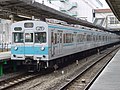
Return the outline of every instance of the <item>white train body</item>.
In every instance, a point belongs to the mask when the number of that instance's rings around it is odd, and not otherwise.
[[[23,60],[23,61],[27,59],[25,58],[29,58],[33,60],[34,61],[48,61],[52,60],[69,55],[83,51],[94,48],[109,44],[114,43],[119,41],[119,37],[115,34],[103,31],[97,30],[91,30],[83,28],[78,28],[70,26],[67,26],[56,24],[47,23],[42,21],[35,21],[29,20],[27,21],[23,21],[17,22],[12,24],[11,28],[12,32],[12,39],[11,56],[11,60],[19,60],[17,61]]]

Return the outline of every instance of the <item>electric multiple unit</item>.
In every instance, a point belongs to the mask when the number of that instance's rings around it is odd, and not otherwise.
[[[17,62],[24,62],[24,63],[29,61],[30,64],[42,63],[38,65],[41,65],[41,67],[44,62],[44,67],[49,67],[49,62],[51,62],[55,60],[65,56],[70,55],[87,50],[98,47],[113,43],[118,42],[120,37],[115,34],[92,28],[90,29],[80,27],[76,27],[68,26],[57,24],[48,23],[41,21],[37,21],[29,20],[27,21],[23,21],[17,22],[12,24],[11,28],[12,32],[12,39],[11,56],[11,60],[13,60]]]

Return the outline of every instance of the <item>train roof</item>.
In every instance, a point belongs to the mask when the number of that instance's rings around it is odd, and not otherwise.
[[[50,25],[55,25],[59,26],[57,25],[61,26],[74,28],[79,29],[85,29],[91,31],[101,32],[105,32],[107,31],[100,30],[96,28],[94,28],[86,27],[81,25],[67,24],[67,23],[63,21],[59,22],[52,22],[54,21],[50,22],[48,21],[46,22],[38,20],[23,20],[25,21],[21,21],[13,23],[12,25],[18,24],[19,26],[20,23],[27,22],[38,22]]]
[[[38,20],[40,21],[36,20],[25,20],[23,21],[15,22],[12,24],[17,24],[23,22],[38,22],[45,23],[48,24],[46,22],[42,21]]]

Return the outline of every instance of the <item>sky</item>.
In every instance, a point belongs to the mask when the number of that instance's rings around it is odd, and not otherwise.
[[[104,8],[109,8],[109,7],[105,0],[100,0],[101,3],[102,1],[103,7]],[[42,2],[42,0],[36,0],[34,1]]]
[[[100,0],[103,4],[103,8],[109,8],[109,7],[105,0]]]

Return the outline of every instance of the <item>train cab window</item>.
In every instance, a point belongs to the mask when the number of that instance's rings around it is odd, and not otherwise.
[[[46,32],[38,32],[36,33],[35,34],[35,43],[46,43]]]
[[[25,42],[33,42],[33,33],[25,33]]]
[[[24,39],[23,41],[23,33],[17,32],[18,33],[13,33],[14,38],[13,36],[14,40],[14,43],[23,43]]]

